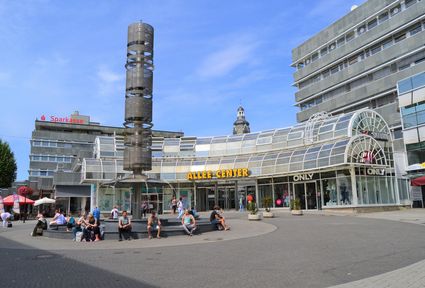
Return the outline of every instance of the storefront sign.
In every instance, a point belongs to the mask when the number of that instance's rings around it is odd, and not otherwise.
[[[188,180],[206,180],[214,178],[220,179],[237,178],[248,177],[249,175],[249,170],[246,168],[240,168],[236,169],[231,169],[212,171],[211,170],[205,171],[201,171],[191,172],[187,173],[186,178]]]
[[[385,176],[385,169],[375,168],[367,168],[366,170],[366,174],[368,175],[381,176]]]
[[[43,114],[40,118],[41,121],[46,121],[58,123],[62,123],[77,124],[89,124],[83,119],[79,119],[71,117],[65,117],[49,116],[49,118],[48,118],[44,115]]]
[[[301,181],[312,180],[314,175],[314,173],[307,173],[305,174],[297,174],[293,176],[293,181],[296,182]]]

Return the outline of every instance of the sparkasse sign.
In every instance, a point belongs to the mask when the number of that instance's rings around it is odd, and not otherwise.
[[[77,124],[85,124],[85,123],[84,119],[80,119],[69,117],[65,117],[49,116],[48,120],[45,115],[42,115],[40,118],[41,121],[46,121],[58,123],[62,123]]]

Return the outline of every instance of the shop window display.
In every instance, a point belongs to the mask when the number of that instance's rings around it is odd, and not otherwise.
[[[289,187],[288,183],[275,183],[274,186],[274,191],[275,195],[274,199],[275,199],[274,203],[275,207],[289,207],[290,202],[290,198]]]
[[[337,198],[337,194],[336,179],[323,179],[322,181],[324,206],[334,206],[338,204]]]

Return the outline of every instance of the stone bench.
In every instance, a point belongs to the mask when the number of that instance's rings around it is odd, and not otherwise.
[[[168,237],[178,235],[187,235],[186,233],[181,225],[181,221],[176,219],[161,219],[161,237]],[[119,240],[118,225],[118,220],[107,219],[101,220],[101,224],[100,224],[104,231],[104,240]],[[148,238],[147,227],[147,220],[132,220],[132,231],[130,236],[134,239],[139,239]],[[66,232],[66,225],[53,225],[52,229],[45,230],[43,235],[50,238],[67,239],[72,239],[72,232]],[[216,227],[210,223],[208,219],[197,220],[197,228],[194,233],[194,235],[216,230]]]

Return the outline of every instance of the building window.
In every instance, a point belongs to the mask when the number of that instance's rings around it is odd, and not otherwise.
[[[368,30],[369,30],[377,26],[378,24],[378,23],[377,19],[373,19],[372,21],[368,22],[367,27],[368,25]]]
[[[371,53],[372,55],[378,53],[380,50],[381,52],[381,45],[379,44],[371,48]]]
[[[395,43],[397,43],[405,39],[406,38],[406,34],[407,33],[403,32],[399,34],[395,36],[394,35],[394,39]]]
[[[339,38],[337,41],[337,47],[340,47],[345,44],[345,37],[341,37],[343,38]]]
[[[382,45],[383,49],[385,49],[391,47],[393,44],[392,38],[385,40],[384,41]]]
[[[348,42],[352,40],[353,38],[354,40],[354,35],[355,35],[354,31],[350,31],[352,32],[347,33],[346,38],[346,42]]]
[[[422,26],[420,22],[419,24],[418,24],[409,31],[410,36],[412,36],[418,33],[422,30]]]
[[[320,52],[321,56],[323,56],[327,54],[328,52],[328,48],[326,47],[324,48],[322,48]]]
[[[389,19],[389,13],[387,12],[385,12],[379,15],[379,23],[381,23]]]
[[[405,7],[407,8],[411,6],[417,2],[417,0],[405,0]]]
[[[399,139],[403,138],[403,136],[402,129],[400,128],[396,128],[398,129],[394,129],[393,134],[393,138],[395,139]]]
[[[329,51],[331,51],[335,49],[336,48],[336,44],[334,43],[333,43],[329,45]]]
[[[314,53],[312,56],[312,62],[316,61],[319,57],[318,53]]]

